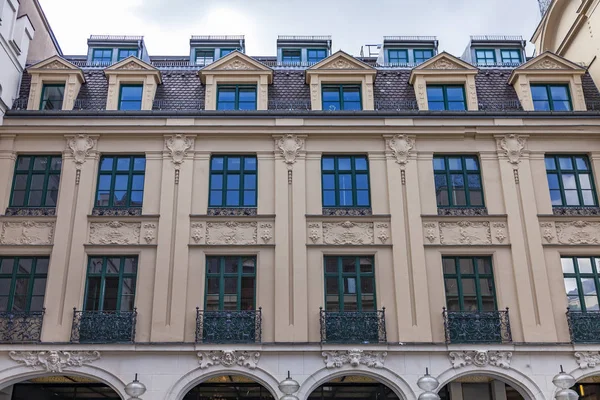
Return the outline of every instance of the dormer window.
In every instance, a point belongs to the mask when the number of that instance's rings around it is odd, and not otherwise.
[[[256,86],[250,85],[218,85],[217,104],[217,110],[257,110],[257,95]]]
[[[137,57],[138,55],[138,50],[136,49],[119,49],[118,52],[118,57],[117,62],[123,60],[128,57],[133,56]]]
[[[508,50],[501,50],[501,54],[502,64],[504,65],[513,66],[520,65],[522,61],[521,58],[521,51],[517,49],[510,49]]]
[[[434,111],[439,110],[462,111],[466,110],[466,106],[464,86],[458,85],[428,85],[427,87],[428,109]]]
[[[64,98],[65,84],[44,84],[43,86],[41,99],[40,110],[62,110],[63,102]]]
[[[329,111],[344,110],[352,110],[350,111],[362,110],[361,90],[360,85],[323,85],[322,92],[322,104],[323,110]]]
[[[532,84],[531,87],[532,98],[535,111],[571,111],[572,109],[568,85],[554,85]]]
[[[112,49],[94,49],[92,55],[92,63],[101,64],[110,64],[112,61]]]
[[[475,51],[476,57],[476,65],[481,66],[492,66],[496,64],[495,50],[489,49],[479,50],[479,49]]]
[[[120,89],[119,104],[119,110],[141,110],[142,106],[143,84],[128,84],[124,85],[121,85]]]
[[[282,50],[282,63],[285,64],[297,64],[301,63],[302,55],[301,56],[302,51],[299,49],[289,49],[285,50],[286,49]]]
[[[307,52],[307,61],[310,65],[311,64],[317,63],[326,58],[328,53],[326,49],[308,49]]]
[[[152,109],[157,86],[162,83],[160,72],[153,66],[136,57],[131,56],[126,59],[119,62],[105,69],[104,72],[108,80],[108,91],[106,103],[106,110],[141,110],[148,111]]]
[[[408,51],[404,49],[391,49],[389,50],[388,51],[388,60],[389,64],[395,65],[404,64],[408,64],[409,60],[408,53]]]
[[[195,55],[195,61],[196,65],[205,66],[211,64],[214,60],[214,53],[215,53],[214,49],[197,49]]]
[[[414,63],[417,64],[423,63],[433,57],[433,50],[429,49],[418,49],[414,50]]]

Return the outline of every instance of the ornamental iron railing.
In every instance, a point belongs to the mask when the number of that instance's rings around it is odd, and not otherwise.
[[[305,36],[299,35],[279,35],[277,40],[292,40],[299,41],[303,40],[308,41],[322,41],[331,40],[332,37],[329,35]]]
[[[384,36],[384,41],[436,41],[438,37],[434,36]]]
[[[291,111],[296,110],[307,111],[311,110],[311,101],[296,100],[286,101],[273,100],[268,101],[268,110],[286,110]]]
[[[212,41],[219,40],[244,40],[245,36],[243,35],[192,35],[191,40],[214,40]]]
[[[214,311],[200,310],[197,306],[196,311],[197,315],[196,320],[196,343],[260,343],[262,334],[262,307],[257,310],[235,311]]]
[[[479,110],[482,111],[523,111],[521,103],[517,100],[511,100],[507,101],[482,102],[479,103]]]
[[[140,36],[120,35],[91,35],[89,39],[90,40],[103,40],[124,41],[136,41],[143,40],[144,36]]]
[[[204,101],[199,99],[195,100],[178,101],[172,100],[157,99],[153,101],[153,110],[187,110],[191,111],[196,110],[204,110]]]
[[[134,343],[137,317],[137,309],[130,311],[78,311],[74,308],[73,321],[71,335],[71,343]]]
[[[41,334],[43,319],[45,312],[45,308],[41,311],[33,312],[0,312],[0,343],[39,343],[41,340]]]
[[[374,311],[348,311],[340,312],[326,311],[320,308],[320,319],[321,343],[384,343],[387,341],[386,333],[385,314],[385,309]]]
[[[596,311],[573,311],[567,308],[567,317],[570,333],[572,343],[600,343],[600,312]]]
[[[28,99],[26,98],[21,98],[14,100],[14,101],[11,108],[13,110],[27,110],[28,103]]]
[[[483,311],[479,312],[459,311],[449,311],[444,308],[443,314],[446,343],[512,343],[512,337],[508,309],[500,311]]]
[[[524,40],[522,36],[516,35],[473,35],[470,37],[471,41],[522,41]]]
[[[407,100],[403,101],[375,101],[375,110],[382,111],[417,111],[419,110],[417,101],[413,100]]]

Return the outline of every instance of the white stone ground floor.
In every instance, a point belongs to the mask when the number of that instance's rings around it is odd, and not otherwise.
[[[402,400],[416,400],[422,392],[416,382],[427,370],[441,382],[438,390],[447,385],[453,390],[452,400],[460,399],[460,383],[469,377],[487,377],[511,386],[526,400],[552,400],[557,390],[552,381],[561,366],[579,382],[591,382],[596,375],[600,376],[600,346],[544,345],[499,345],[494,347],[473,345],[419,345],[353,346],[305,344],[221,345],[175,345],[153,344],[119,345],[40,345],[0,345],[0,400],[11,400],[13,385],[35,378],[59,375],[92,378],[111,387],[124,399],[129,399],[123,388],[137,373],[141,382],[147,387],[147,391],[141,398],[145,400],[183,400],[187,393],[197,385],[219,376],[242,376],[253,380],[260,384],[278,400],[284,395],[277,386],[288,374],[301,385],[294,395],[300,400],[306,400],[312,392],[327,382],[345,376],[359,376],[368,377],[385,385]],[[500,400],[507,397],[501,391],[494,391],[493,400]]]

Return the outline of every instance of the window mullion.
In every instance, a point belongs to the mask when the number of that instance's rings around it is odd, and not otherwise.
[[[125,257],[120,257],[119,264],[119,279],[117,293],[116,311],[120,311],[121,309],[121,299],[123,287],[123,276],[125,264]]]
[[[343,87],[341,84],[338,89],[339,93],[340,105],[340,109],[343,110],[345,109],[344,105],[343,92]]]
[[[102,260],[102,267],[100,277],[100,290],[98,302],[98,307],[97,311],[104,311],[104,298],[105,286],[106,272],[108,260],[108,257],[103,257]]]
[[[473,276],[475,281],[475,292],[477,303],[477,307],[479,312],[483,311],[483,305],[481,291],[480,282],[480,278],[478,268],[478,262],[476,257],[472,257],[471,259],[473,264],[474,272]]]
[[[14,257],[13,260],[13,270],[11,275],[12,277],[9,293],[9,297],[7,307],[7,311],[11,312],[13,311],[14,299],[14,294],[16,287],[16,277],[19,264],[20,260],[20,257]]]
[[[565,206],[567,205],[566,199],[566,195],[563,183],[562,171],[559,164],[559,158],[557,155],[555,158],[556,171],[558,178],[559,187],[561,196],[562,205]]]
[[[338,308],[340,312],[344,312],[344,279],[342,271],[342,257],[340,256],[338,257],[337,258],[337,267],[338,287]]]
[[[363,311],[362,306],[362,297],[360,269],[360,260],[358,256],[355,259],[355,263],[356,285],[357,308],[358,312],[362,312]]]
[[[460,269],[460,262],[458,257],[454,257],[455,268],[456,272],[457,282],[457,288],[459,300],[459,307],[461,311],[464,311],[464,297],[462,285],[462,275]]]
[[[448,202],[451,207],[455,206],[454,201],[452,194],[453,191],[452,188],[451,176],[449,162],[449,158],[448,156],[444,156],[445,171],[447,183],[447,187],[446,190],[448,194]]]
[[[352,193],[352,206],[357,206],[357,194],[356,175],[355,160],[355,156],[351,156],[350,158],[351,164],[351,173]]]
[[[579,268],[578,261],[577,257],[572,257],[576,276],[576,282],[578,291],[578,295],[580,303],[581,311],[586,313],[587,309],[585,303],[585,298],[581,280],[582,278]]]

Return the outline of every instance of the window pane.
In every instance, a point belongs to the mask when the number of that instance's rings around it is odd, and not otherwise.
[[[239,206],[240,204],[240,192],[238,191],[227,191],[226,196],[226,205],[229,206]]]
[[[121,89],[121,101],[141,101],[142,96],[143,86],[141,85],[139,85],[134,86],[122,86]]]
[[[579,273],[593,273],[591,259],[587,258],[578,258],[577,260],[578,270],[579,268]]]
[[[427,90],[428,101],[442,101],[444,100],[443,89],[442,87],[433,87],[429,86],[428,85]]]
[[[554,157],[546,157],[545,160],[546,169],[553,170],[557,169],[556,168],[556,163]]]
[[[577,190],[565,190],[565,194],[566,204],[569,205],[580,205],[579,197],[578,194]]]
[[[574,278],[565,278],[564,281],[566,293],[568,295],[577,295],[578,293],[577,280]]]
[[[563,273],[575,273],[574,265],[573,260],[572,258],[561,258],[561,261]]]
[[[547,90],[545,86],[531,86],[531,89],[532,97],[534,101],[539,100],[548,100],[548,95]]]
[[[478,166],[477,159],[475,158],[469,157],[465,157],[465,162],[466,168],[467,170],[476,171],[480,168]]]
[[[253,157],[244,157],[244,169],[247,171],[256,171],[257,163],[257,159]]]
[[[367,159],[364,157],[356,157],[355,160],[355,169],[358,170],[364,171],[368,169],[367,164]]]
[[[213,157],[211,163],[211,169],[214,170],[219,170],[219,171],[223,170],[224,162],[224,158],[222,157]]]
[[[245,175],[244,178],[244,188],[247,189],[255,189],[256,187],[256,175]]]
[[[553,100],[567,100],[567,102],[569,98],[568,93],[568,88],[564,86],[551,86],[550,89],[551,95]]]
[[[324,174],[323,177],[323,188],[326,189],[335,189],[335,176],[331,174]]]
[[[596,204],[592,190],[583,190],[582,193],[583,200],[583,204],[587,206],[592,206],[596,205]]]
[[[559,157],[559,163],[561,170],[573,170],[573,165],[571,157]]]
[[[464,101],[464,91],[462,87],[447,87],[447,97],[448,101]]]
[[[241,167],[241,157],[228,157],[227,164],[227,169],[231,171],[239,171]]]
[[[558,176],[557,174],[547,174],[548,182],[550,190],[551,189],[560,189],[559,181]]]
[[[351,170],[351,159],[349,158],[338,158],[338,169],[341,170]]]
[[[469,258],[461,258],[459,261],[460,274],[474,274],[474,269],[473,260]]]
[[[433,160],[434,170],[445,170],[445,159],[441,157],[435,157]]]
[[[338,258],[334,257],[326,257],[325,260],[325,269],[326,273],[337,273],[338,271]]]

